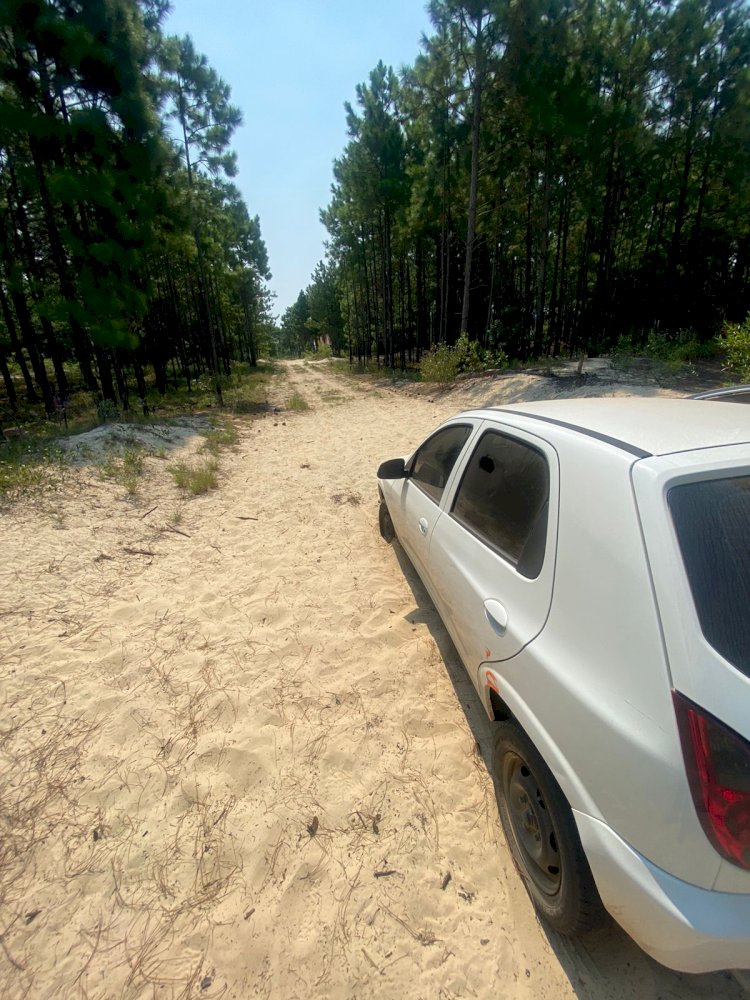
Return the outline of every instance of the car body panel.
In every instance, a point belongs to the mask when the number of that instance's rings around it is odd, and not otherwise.
[[[454,468],[417,566],[491,718],[493,690],[537,747],[571,806],[598,886],[608,909],[649,953],[667,965],[691,971],[708,971],[733,965],[750,966],[747,923],[739,929],[733,921],[750,913],[750,873],[722,859],[709,841],[698,818],[687,777],[672,696],[675,689],[748,739],[750,680],[713,650],[701,633],[665,493],[674,484],[750,470],[750,411],[731,403],[681,400],[588,399],[472,411],[453,419],[473,421],[474,431]],[[451,509],[462,474],[482,433],[490,426],[542,447],[550,466],[550,507],[547,549],[538,581],[526,580],[452,516]],[[488,598],[501,602],[509,618],[504,635],[498,636],[482,612]],[[383,484],[389,508],[408,490]]]
[[[538,436],[519,431],[506,421],[482,421],[476,437],[462,455],[444,502],[444,512],[433,533],[430,548],[430,575],[441,613],[464,663],[477,665],[484,660],[505,660],[514,656],[540,632],[546,620],[551,600],[555,561],[559,473],[556,452]],[[549,468],[550,490],[546,556],[539,576],[531,580],[520,574],[515,567],[457,520],[451,510],[464,471],[478,439],[489,429],[497,430],[544,453]],[[505,611],[505,621],[501,622],[497,613],[493,613],[493,604]]]
[[[380,480],[380,487],[393,521],[397,536],[415,565],[432,598],[436,599],[427,565],[430,543],[435,526],[443,511],[463,458],[470,451],[482,420],[461,414],[461,418],[446,421],[435,430],[428,440],[444,428],[466,425],[471,429],[466,442],[449,476],[441,501],[437,502],[407,476],[401,480]],[[414,453],[406,459],[407,471],[414,459]]]
[[[657,397],[577,397],[564,400],[545,401],[498,408],[498,412],[513,414],[527,422],[542,421],[558,422],[576,430],[577,434],[606,438],[642,453],[661,455],[748,441],[749,415],[742,406],[712,399],[710,407],[689,399]],[[481,412],[487,415],[493,411],[489,409]],[[695,415],[699,406],[700,417]]]
[[[671,695],[671,681],[630,479],[634,457],[597,441],[586,442],[589,462],[580,461],[580,440],[567,429],[555,438],[561,468],[560,505],[554,598],[545,629],[521,655],[505,664],[483,664],[473,671],[478,683],[486,682],[486,670],[492,669],[501,698],[506,699],[509,685],[516,691],[514,714],[537,745],[542,738],[549,743],[545,758],[573,806],[604,820],[657,865],[710,889],[717,876],[721,860],[706,839],[695,810],[685,773]],[[569,772],[582,776],[588,801],[581,800],[564,776]],[[617,781],[612,780],[612,760],[617,760]],[[599,475],[591,477],[588,464],[596,465]],[[644,813],[643,798],[650,802],[648,814]]]
[[[750,953],[750,895],[707,890],[680,879],[657,867],[630,846],[608,826],[589,816],[573,812],[581,839],[602,900],[609,912],[641,947],[662,964],[679,971],[695,973],[717,970],[747,967]]]
[[[635,464],[633,471],[633,484],[641,516],[644,536],[650,557],[655,590],[668,652],[671,676],[675,687],[744,737],[750,740],[750,679],[726,661],[709,644],[703,636],[680,554],[679,544],[666,502],[666,495],[670,487],[688,482],[720,478],[723,474],[750,475],[750,445],[738,445],[720,449],[692,452],[688,455],[654,458]]]

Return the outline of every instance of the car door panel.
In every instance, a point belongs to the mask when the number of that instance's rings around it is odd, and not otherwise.
[[[552,593],[559,480],[557,456],[553,448],[540,439],[493,422],[485,422],[456,471],[449,495],[445,497],[444,512],[432,532],[429,555],[430,571],[438,608],[475,683],[478,666],[484,662],[506,660],[514,656],[540,632],[548,615]],[[538,513],[527,513],[527,546],[536,549],[539,572],[533,577],[524,574],[524,551],[513,558],[488,541],[488,532],[503,543],[503,530],[493,531],[476,516],[476,525],[460,515],[460,492],[468,474],[486,463],[488,484],[497,470],[486,445],[489,430],[544,457],[548,471],[546,504],[537,496]],[[502,481],[491,487],[498,491],[498,509],[504,502],[508,520],[523,518],[523,510],[516,514],[502,495]],[[547,528],[540,541],[536,522]],[[492,508],[491,503],[483,512],[484,518]]]
[[[429,552],[432,533],[443,509],[442,501],[449,492],[457,468],[461,466],[463,457],[469,448],[481,420],[463,419],[443,426],[422,445],[407,463],[408,477],[403,480],[394,520],[399,525],[399,536],[405,549],[428,588],[432,592]]]

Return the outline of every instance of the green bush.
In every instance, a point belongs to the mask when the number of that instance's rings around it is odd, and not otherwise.
[[[445,383],[454,380],[459,374],[483,371],[492,368],[505,368],[509,362],[503,350],[485,351],[477,341],[469,341],[467,334],[463,332],[454,347],[442,343],[424,354],[420,366],[421,375],[424,381]]]
[[[725,339],[726,357],[728,366],[744,380],[750,381],[750,315],[740,324],[734,324],[726,326]]]
[[[682,364],[715,358],[721,353],[722,347],[718,338],[714,337],[706,341],[699,341],[694,332],[690,330],[684,330],[670,336],[651,330],[645,344],[635,344],[630,336],[621,336],[612,352],[615,357],[629,356],[644,357],[665,363],[668,368],[678,369]]]
[[[332,348],[326,343],[319,343],[316,350],[308,350],[304,352],[304,358],[311,360],[320,360],[332,358]]]

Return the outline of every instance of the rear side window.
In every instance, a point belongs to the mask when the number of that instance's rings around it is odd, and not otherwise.
[[[410,479],[433,499],[439,503],[453,467],[467,440],[472,429],[470,425],[454,425],[438,431],[427,440],[420,448],[412,461]]]
[[[496,550],[516,567],[519,573],[529,578],[538,576],[544,559],[547,525],[549,486],[549,472],[546,458],[539,450],[519,440],[495,431],[487,431],[480,439],[467,465],[454,501],[452,515],[465,527]]]
[[[701,629],[711,646],[745,675],[750,677],[750,475],[680,485],[668,490],[668,500]]]

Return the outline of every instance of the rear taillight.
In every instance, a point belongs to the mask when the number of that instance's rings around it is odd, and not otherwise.
[[[727,860],[745,869],[750,869],[750,743],[679,693],[673,691],[673,696],[687,773],[696,810],[705,832],[715,849]]]

